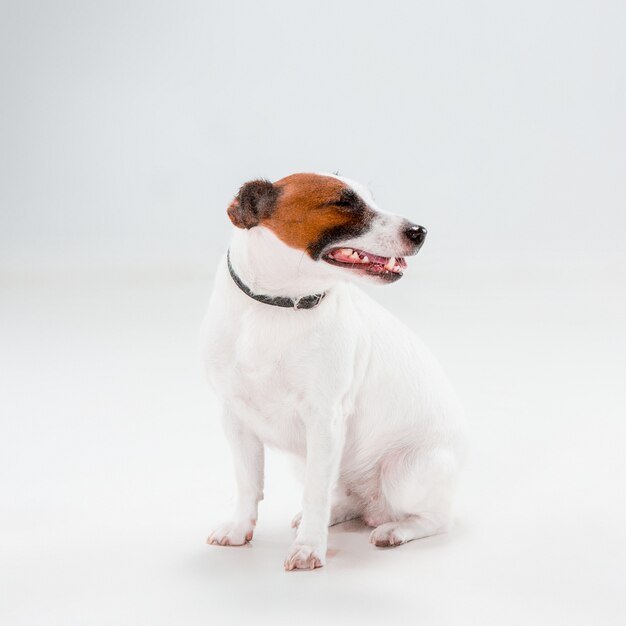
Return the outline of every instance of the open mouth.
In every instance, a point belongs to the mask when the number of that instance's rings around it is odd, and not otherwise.
[[[376,276],[388,281],[394,281],[399,279],[403,274],[403,270],[408,265],[403,257],[384,257],[360,250],[351,248],[334,248],[324,255],[324,260],[329,263],[335,265],[342,266]]]

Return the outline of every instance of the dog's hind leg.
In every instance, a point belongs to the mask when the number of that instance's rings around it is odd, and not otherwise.
[[[330,517],[328,525],[331,526],[360,517],[364,508],[362,501],[353,494],[343,485],[339,483],[333,492]],[[293,528],[298,528],[303,513],[299,512],[293,519],[291,524]]]
[[[370,542],[379,547],[394,547],[413,540],[439,534],[447,530],[447,522],[446,517],[436,513],[430,512],[423,512],[417,515],[407,516],[400,520],[382,524],[374,529],[370,535]]]
[[[385,465],[381,473],[381,492],[374,516],[365,515],[366,520],[376,519],[377,526],[370,535],[370,542],[379,547],[393,547],[417,539],[445,532],[451,526],[451,501],[456,484],[457,464],[454,455],[448,450],[433,450],[425,455],[415,452],[409,452],[395,457],[391,463]]]
[[[360,517],[364,509],[363,502],[346,488],[340,485],[337,488],[333,501],[329,526],[331,526]]]

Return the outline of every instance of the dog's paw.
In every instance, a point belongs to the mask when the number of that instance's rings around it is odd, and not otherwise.
[[[296,541],[291,546],[284,563],[284,567],[287,572],[296,569],[306,569],[310,570],[324,566],[326,562],[325,556],[325,551],[319,546],[315,546],[310,544],[306,544]]]
[[[240,546],[252,540],[255,522],[253,519],[245,522],[237,522],[233,521],[223,524],[210,534],[207,539],[207,543],[212,545],[229,546]]]
[[[369,539],[371,543],[378,547],[395,547],[411,540],[404,536],[400,525],[394,522],[391,522],[380,525],[371,532]]]

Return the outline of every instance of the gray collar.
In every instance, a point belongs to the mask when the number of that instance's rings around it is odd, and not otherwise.
[[[325,297],[326,293],[310,295],[295,299],[278,296],[271,296],[253,293],[242,281],[233,268],[230,259],[230,251],[227,251],[227,258],[228,270],[233,280],[240,290],[252,299],[265,304],[286,308],[299,309],[311,309],[316,307],[321,301]]]

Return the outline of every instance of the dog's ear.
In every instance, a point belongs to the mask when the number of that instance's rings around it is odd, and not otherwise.
[[[271,215],[274,209],[280,190],[269,181],[260,179],[248,182],[243,185],[227,209],[227,213],[231,221],[236,227],[241,228],[249,229],[259,224],[262,219],[267,218]]]

